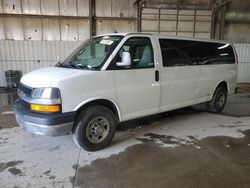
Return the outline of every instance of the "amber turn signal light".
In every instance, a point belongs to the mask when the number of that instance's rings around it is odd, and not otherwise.
[[[41,112],[59,112],[60,110],[60,105],[45,105],[35,104],[31,104],[31,110]]]

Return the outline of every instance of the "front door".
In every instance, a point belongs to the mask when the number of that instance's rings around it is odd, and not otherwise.
[[[115,71],[116,88],[117,94],[117,98],[122,118],[123,121],[148,115],[160,112],[159,111],[160,86],[158,82],[157,75],[157,71],[155,67],[154,55],[151,40],[149,37],[131,37],[126,41],[117,54],[112,63],[116,66],[116,62],[121,62],[121,56],[122,52],[129,52],[131,56],[131,66],[121,67],[114,66]]]

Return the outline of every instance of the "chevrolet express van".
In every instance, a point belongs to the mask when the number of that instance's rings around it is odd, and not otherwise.
[[[209,108],[217,112],[221,112],[226,104],[227,95],[235,92],[236,85],[237,61],[235,50],[232,44],[214,40],[205,40],[190,38],[181,38],[157,34],[135,33],[116,33],[91,38],[83,43],[64,61],[55,66],[34,71],[23,76],[18,87],[19,98],[14,105],[17,123],[25,130],[34,134],[55,136],[67,134],[72,132],[74,140],[78,146],[89,151],[95,151],[106,147],[112,140],[118,123],[137,118],[206,102]]]

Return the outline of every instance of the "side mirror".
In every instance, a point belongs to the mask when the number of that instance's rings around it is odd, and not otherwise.
[[[121,57],[122,61],[121,59],[122,62],[118,62],[115,64],[119,67],[124,67],[132,65],[131,64],[131,56],[129,52],[122,52],[122,59]]]

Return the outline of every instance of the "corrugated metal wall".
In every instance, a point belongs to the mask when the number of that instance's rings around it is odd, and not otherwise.
[[[89,16],[89,0],[0,0],[0,40],[47,40],[51,41],[55,40],[70,41],[82,41],[89,37],[90,37],[90,30],[96,29],[93,33],[100,34],[108,33],[116,31],[119,32],[136,31],[137,27],[137,9],[133,0],[126,1],[126,0],[121,1],[113,0],[95,0],[95,9],[91,18]],[[93,21],[94,28],[90,27],[90,21]]]
[[[89,37],[89,22],[88,18],[89,14],[89,0],[1,0],[0,5],[0,39],[21,40],[60,40],[73,41],[84,40]]]
[[[248,43],[244,44],[242,43],[240,44],[235,44],[235,46],[237,53],[239,62],[238,71],[238,77],[237,79],[239,83],[250,83],[250,44]]]
[[[4,93],[0,93],[0,107],[7,106],[8,104],[8,94]]]
[[[0,86],[5,86],[4,71],[9,70],[21,70],[23,74],[39,68],[51,66],[55,65],[59,61],[61,61],[73,51],[81,42],[79,41],[21,41],[13,41],[5,40],[0,42]]]
[[[133,4],[134,0],[126,0],[128,1],[122,0],[96,0],[95,10],[96,20],[96,34],[98,35],[107,33],[111,33],[115,31],[120,32],[133,32],[137,31],[137,20],[136,22],[137,14],[137,10],[136,5]],[[108,18],[110,19],[105,19]]]

